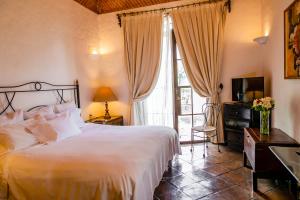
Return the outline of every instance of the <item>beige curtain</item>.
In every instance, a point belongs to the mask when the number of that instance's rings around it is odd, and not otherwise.
[[[185,8],[174,10],[171,13],[173,20],[174,31],[176,40],[178,44],[180,52],[184,60],[184,66],[188,77],[194,90],[201,96],[205,97],[209,97],[209,102],[214,103],[219,103],[219,97],[218,92],[220,81],[220,76],[223,46],[224,29],[225,25],[226,15],[227,12],[223,2],[206,4],[198,6],[192,6]],[[218,126],[219,143],[224,141],[224,136],[222,126]],[[209,120],[213,125],[216,120],[216,115],[212,114]],[[218,123],[218,125],[222,125],[220,116]]]
[[[132,16],[123,16],[122,21],[124,33],[125,59],[129,83],[130,97],[130,124],[134,124],[134,112],[141,114],[138,110],[139,107],[138,103],[149,95],[155,86],[158,78],[161,54],[162,34],[162,23],[163,17],[162,13],[155,13],[155,12]],[[136,105],[136,109],[134,109],[134,105]]]

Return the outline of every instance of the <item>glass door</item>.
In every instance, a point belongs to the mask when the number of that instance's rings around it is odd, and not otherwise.
[[[175,108],[175,127],[178,131],[181,143],[190,143],[191,139],[190,135],[192,127],[197,126],[203,125],[204,121],[204,117],[200,114],[202,111],[202,105],[206,103],[206,98],[201,97],[193,90],[185,72],[184,67],[183,60],[180,54],[176,44],[175,38],[173,32],[172,41],[173,60],[174,70],[174,74]]]

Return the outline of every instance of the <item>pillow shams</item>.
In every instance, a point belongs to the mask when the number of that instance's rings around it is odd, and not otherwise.
[[[0,127],[0,155],[13,150],[17,150],[29,147],[34,145],[38,143],[37,139],[30,133],[22,123],[18,124],[12,125],[9,125]]]
[[[77,108],[74,101],[72,102],[70,102],[62,104],[58,104],[54,106],[54,111],[59,114],[60,113],[69,112],[71,118],[79,128],[82,128],[85,124],[85,123],[81,116],[81,109]]]
[[[14,112],[7,113],[5,114],[0,116],[0,126],[2,126],[14,124],[18,123],[22,121],[24,121],[24,114],[22,110],[17,110]]]
[[[76,108],[74,109],[69,110],[71,119],[72,119],[75,124],[80,128],[81,128],[86,125],[85,124],[85,123],[81,116],[81,109]]]
[[[48,122],[53,128],[57,133],[58,137],[57,138],[58,141],[77,135],[81,133],[81,131],[72,119],[69,113],[66,113],[66,114],[49,121]]]
[[[78,135],[81,131],[71,119],[69,114],[67,113],[61,113],[63,114],[57,116],[52,119],[36,124],[27,127],[30,131],[37,139],[40,143],[47,143],[53,141],[59,141],[75,135]]]
[[[50,120],[55,119],[55,118],[66,114],[67,112],[70,116],[70,118],[79,128],[83,128],[81,127],[85,126],[85,122],[84,121],[81,117],[81,109],[75,108],[71,109],[68,109],[70,110],[59,113],[55,114],[51,114],[43,116],[44,117],[48,120]]]
[[[62,103],[64,104],[58,104],[54,105],[54,109],[55,113],[59,113],[71,110],[77,108],[77,107],[74,101],[70,101],[72,102]]]
[[[43,107],[40,107],[28,112],[25,112],[24,114],[24,118],[27,119],[33,118],[39,115],[42,116],[48,115],[50,114],[54,114],[53,106],[47,106]]]

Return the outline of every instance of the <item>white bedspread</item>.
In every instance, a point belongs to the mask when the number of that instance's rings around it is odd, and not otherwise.
[[[172,159],[175,154],[180,153],[180,149],[177,134],[173,129],[161,127],[127,127],[107,126],[90,124],[83,128],[83,133],[79,135],[56,143],[52,143],[48,145],[40,145],[17,152],[10,153],[4,158],[2,158],[2,179],[8,183],[10,190],[9,199],[28,199],[43,200],[52,199],[88,200],[93,199],[102,200],[119,199],[152,200],[155,187],[159,184],[163,173],[167,168],[168,161]]]

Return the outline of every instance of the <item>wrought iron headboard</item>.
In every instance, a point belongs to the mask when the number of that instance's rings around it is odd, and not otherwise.
[[[79,83],[76,79],[75,84],[71,85],[57,85],[45,82],[39,81],[33,82],[29,82],[21,85],[13,86],[0,86],[0,95],[4,95],[5,96],[6,104],[3,109],[1,107],[0,110],[0,115],[4,114],[9,108],[13,111],[15,111],[13,104],[16,94],[21,93],[27,93],[48,92],[52,92],[50,91],[56,92],[59,100],[59,104],[66,103],[66,101],[64,98],[64,91],[73,91],[74,99],[75,102],[78,108],[80,108],[80,102]],[[45,106],[43,105],[39,105],[29,109],[30,110],[34,109],[35,108]]]

